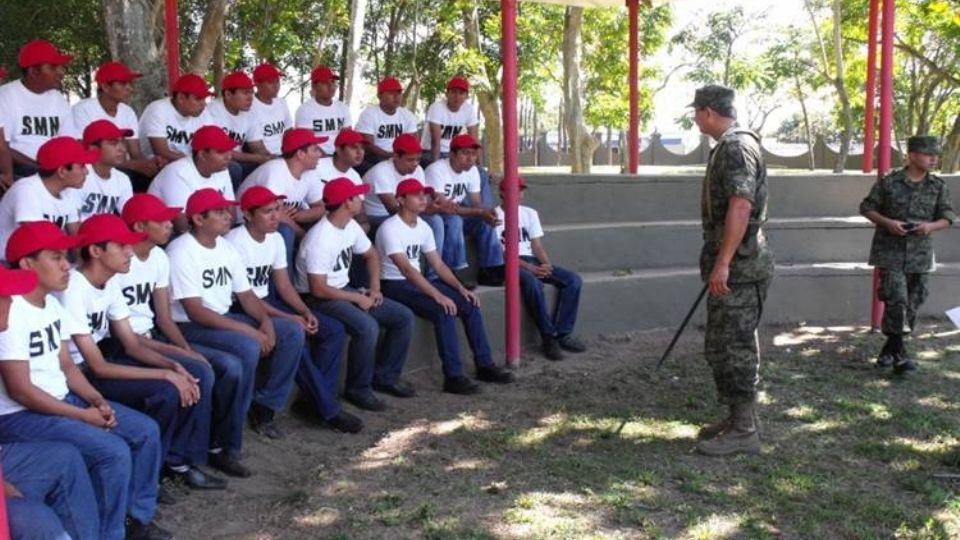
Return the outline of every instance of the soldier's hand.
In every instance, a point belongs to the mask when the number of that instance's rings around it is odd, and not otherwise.
[[[887,228],[890,233],[899,236],[904,236],[908,235],[910,231],[909,231],[904,227],[905,223],[900,221],[894,220],[889,220],[887,223]]]
[[[709,277],[709,291],[712,296],[724,296],[730,292],[727,282],[729,277],[729,266],[717,263],[714,266]]]
[[[925,222],[916,224],[914,228],[911,232],[917,236],[927,236],[933,232],[933,224],[931,223]]]

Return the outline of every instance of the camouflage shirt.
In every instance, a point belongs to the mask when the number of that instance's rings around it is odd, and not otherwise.
[[[952,223],[958,218],[953,209],[950,193],[943,179],[930,173],[921,182],[912,182],[904,168],[890,173],[874,184],[869,194],[860,204],[860,214],[875,211],[888,218],[904,222],[920,223],[945,219]],[[901,237],[892,234],[886,228],[877,226],[874,234],[869,260],[870,264],[880,268],[911,273],[930,272],[934,267],[934,253],[930,236],[919,236],[911,234]]]
[[[751,131],[734,126],[725,132],[711,152],[702,187],[701,208],[704,243],[700,258],[700,268],[702,279],[707,280],[716,260],[722,241],[729,199],[734,196],[744,198],[752,203],[749,225],[744,237],[731,262],[728,282],[733,283],[745,283],[766,280],[772,276],[774,263],[772,254],[768,247],[762,226],[766,220],[768,191],[766,169],[762,156],[758,136]]]

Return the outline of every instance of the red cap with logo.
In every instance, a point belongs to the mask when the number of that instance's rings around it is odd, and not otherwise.
[[[254,82],[247,74],[242,71],[237,71],[224,76],[221,82],[221,91],[243,89],[252,89],[254,86]]]
[[[396,196],[399,197],[424,193],[428,195],[433,195],[435,191],[432,187],[424,186],[420,181],[415,178],[408,178],[399,183],[396,189]]]
[[[379,94],[387,92],[403,92],[403,87],[399,80],[393,77],[387,77],[379,82],[377,88],[377,93]]]
[[[222,127],[214,125],[206,125],[199,128],[194,134],[191,144],[192,150],[196,152],[212,149],[224,152],[232,150],[238,146],[238,143],[230,137]]]
[[[320,65],[311,71],[311,82],[328,82],[340,79],[328,66]]]
[[[147,238],[148,234],[131,231],[128,226],[122,218],[113,214],[95,214],[82,222],[77,233],[79,240],[78,247],[88,246],[96,243],[113,242],[125,245],[131,245],[139,243]]]
[[[102,64],[98,69],[95,78],[96,82],[101,84],[115,82],[130,82],[138,78],[142,77],[142,73],[129,70],[122,62],[112,61]]]
[[[134,134],[133,130],[120,128],[108,120],[97,120],[91,123],[84,129],[82,141],[84,145],[88,147],[104,140],[121,139],[130,137]]]
[[[316,136],[312,130],[304,128],[295,128],[289,130],[284,133],[282,140],[281,153],[286,154],[292,152],[309,145],[316,144],[321,144],[329,140],[329,137],[323,136]]]
[[[451,141],[450,146],[451,151],[467,148],[480,149],[481,146],[472,135],[466,133],[455,136]]]
[[[351,128],[344,128],[336,136],[334,143],[336,147],[357,144],[362,144],[365,140],[364,136],[359,132]]]
[[[101,153],[98,149],[87,150],[77,139],[66,136],[51,138],[41,146],[37,153],[37,162],[40,170],[52,171],[64,166],[75,164],[86,165],[96,163]]]
[[[523,190],[527,189],[528,185],[522,177],[518,177],[518,186],[519,190]],[[506,189],[506,181],[502,179],[499,185],[499,189],[503,194]]]
[[[204,188],[194,192],[188,199],[186,207],[186,214],[188,218],[212,210],[229,208],[237,205],[237,202],[224,198],[220,192],[212,188]]]
[[[5,255],[8,262],[13,263],[29,255],[45,250],[53,250],[57,251],[71,249],[77,246],[81,240],[79,237],[69,236],[61,229],[49,221],[38,221],[24,223],[17,227],[9,238],[5,250]]]
[[[344,177],[341,177],[330,180],[325,184],[322,198],[324,203],[328,205],[338,205],[349,199],[369,192],[371,186],[368,184],[362,184],[358,185],[348,178]]]
[[[18,65],[23,69],[34,66],[47,64],[56,65],[63,65],[69,63],[74,57],[70,55],[62,54],[53,44],[46,40],[38,39],[26,43],[20,50],[18,56]]]
[[[176,80],[172,88],[172,93],[184,93],[192,95],[199,98],[204,98],[215,95],[210,90],[205,80],[196,74],[190,73],[183,75]]]
[[[455,76],[449,80],[446,86],[446,90],[457,89],[461,90],[469,93],[470,83],[465,77]]]
[[[263,63],[255,68],[253,71],[253,79],[256,83],[277,80],[283,76],[282,72],[275,66],[269,63]]]
[[[415,154],[422,153],[423,150],[419,140],[414,134],[406,133],[400,135],[395,138],[392,147],[394,152],[400,154]]]
[[[167,207],[161,199],[154,195],[146,193],[139,193],[132,196],[124,205],[121,214],[122,219],[131,227],[134,223],[145,221],[164,222],[172,220],[181,213],[182,209],[177,207]]]
[[[252,186],[244,192],[240,199],[240,206],[243,211],[246,211],[270,204],[276,201],[286,199],[286,195],[278,195],[269,189],[263,186]]]

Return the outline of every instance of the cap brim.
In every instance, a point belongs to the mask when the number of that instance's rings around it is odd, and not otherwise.
[[[101,153],[99,149],[94,149],[90,150],[85,150],[81,156],[79,161],[76,161],[76,163],[85,164],[92,164],[96,163],[99,159]]]
[[[36,288],[38,281],[37,275],[33,271],[25,270],[9,270],[4,268],[0,268],[0,296],[10,296],[27,294]]]
[[[117,236],[119,237],[109,240],[124,245],[135,245],[145,240],[149,237],[146,233],[140,232],[128,231]]]
[[[71,62],[75,58],[71,55],[61,55],[63,54],[57,56],[53,61],[49,62],[53,65],[64,65]]]

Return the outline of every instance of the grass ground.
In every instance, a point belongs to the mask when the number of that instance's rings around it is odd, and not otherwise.
[[[785,327],[764,329],[762,416],[766,441],[761,455],[719,459],[702,457],[692,452],[697,427],[718,415],[711,381],[700,356],[701,333],[691,330],[660,373],[650,368],[670,337],[663,332],[597,338],[590,352],[556,364],[536,356],[526,357],[513,387],[489,387],[475,399],[440,394],[438,369],[420,370],[411,377],[422,393],[416,400],[390,400],[391,412],[364,416],[369,429],[357,436],[337,435],[292,416],[282,420],[289,437],[275,444],[248,434],[247,462],[258,471],[252,479],[231,481],[231,490],[218,494],[189,494],[176,506],[164,508],[161,522],[177,531],[179,538],[482,539],[507,538],[688,538],[692,539],[773,538],[960,538],[960,483],[934,475],[958,472],[956,454],[960,424],[956,392],[960,379],[960,333],[932,321],[911,345],[920,360],[920,372],[902,380],[869,364],[882,339],[862,328]]]

